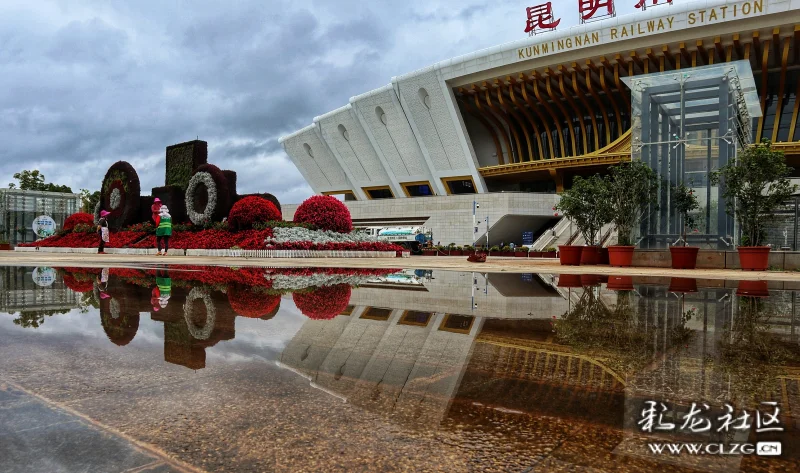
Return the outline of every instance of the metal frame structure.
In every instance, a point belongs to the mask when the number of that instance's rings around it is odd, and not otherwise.
[[[650,74],[624,80],[631,90],[633,100],[632,157],[648,164],[657,174],[661,182],[657,202],[651,206],[641,224],[640,232],[642,248],[663,248],[680,241],[684,223],[674,209],[672,192],[676,186],[683,184],[694,189],[706,206],[701,219],[705,232],[690,232],[687,237],[692,243],[721,248],[731,247],[737,240],[734,218],[726,213],[723,181],[717,186],[710,185],[709,174],[736,158],[737,150],[751,143],[753,119],[762,115],[749,61],[738,61],[732,63],[701,67],[671,72]],[[704,143],[706,150],[704,163],[698,163],[696,152],[691,167],[705,174],[702,186],[687,178],[687,146],[696,146]],[[716,200],[716,223],[712,219],[712,204]]]

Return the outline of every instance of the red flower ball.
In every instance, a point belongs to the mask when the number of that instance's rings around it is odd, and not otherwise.
[[[80,279],[75,275],[71,273],[64,273],[63,277],[63,281],[66,286],[71,290],[75,292],[83,293],[92,291],[94,286],[93,280],[90,276],[86,276]]]
[[[253,287],[245,287],[233,285],[228,287],[228,299],[232,310],[238,315],[249,318],[261,318],[267,316],[271,316],[275,314],[280,305],[280,295],[274,294],[261,294],[253,291]]]
[[[277,209],[273,203],[261,197],[255,196],[250,196],[242,199],[234,204],[229,214],[228,219],[229,226],[233,229],[238,230],[250,229],[256,223],[282,219],[281,212]]]
[[[294,215],[294,221],[300,223],[307,223],[313,225],[316,229],[336,231],[342,233],[348,233],[352,231],[352,219],[348,208],[339,200],[331,196],[317,195],[319,196],[313,196],[303,202],[297,209]]]
[[[94,225],[94,217],[92,214],[80,212],[73,214],[66,218],[63,225],[63,229],[66,231],[72,231],[76,225],[81,224]]]
[[[332,319],[345,310],[350,300],[351,292],[351,287],[345,283],[333,286],[326,286],[315,288],[312,292],[306,293],[293,293],[293,299],[297,307],[303,314],[312,319],[319,320],[327,320]]]

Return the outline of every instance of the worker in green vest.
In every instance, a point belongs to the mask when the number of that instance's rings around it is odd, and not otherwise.
[[[157,255],[161,255],[166,256],[169,248],[169,240],[172,233],[172,227],[171,216],[168,207],[163,204],[159,210],[159,223],[156,232],[156,236],[158,252]],[[162,241],[164,250],[162,254]]]

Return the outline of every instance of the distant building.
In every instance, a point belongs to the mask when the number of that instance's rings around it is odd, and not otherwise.
[[[80,211],[81,199],[79,194],[36,191],[13,189],[0,189],[0,238],[6,239],[12,244],[35,242],[37,238],[32,227],[34,221],[37,217],[45,215],[50,217],[56,222],[57,228],[62,228],[65,218]]]

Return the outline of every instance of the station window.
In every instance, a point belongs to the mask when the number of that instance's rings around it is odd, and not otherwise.
[[[354,307],[353,305],[349,305],[338,315],[343,315],[347,316],[351,315],[354,309]]]
[[[454,314],[447,314],[441,324],[438,330],[443,331],[468,334],[474,321],[474,317],[470,316]]]
[[[458,194],[472,194],[476,193],[476,190],[474,182],[471,177],[460,177],[456,178],[445,178],[443,181],[447,187],[449,194],[457,195]]]
[[[391,315],[393,309],[389,308],[369,307],[365,309],[360,318],[365,319],[381,321],[387,321]]]
[[[407,310],[403,314],[403,315],[398,323],[404,325],[423,326],[421,327],[427,326],[433,316],[433,312],[427,312]]]
[[[416,182],[412,183],[401,183],[408,197],[416,197],[431,196],[435,195],[431,186],[429,182]]]
[[[323,192],[323,195],[338,196],[342,196],[344,201],[356,201],[357,199],[355,195],[352,191],[346,190],[338,191]]]
[[[395,198],[391,190],[388,186],[381,186],[379,187],[372,187],[363,189],[370,199],[388,199]]]

